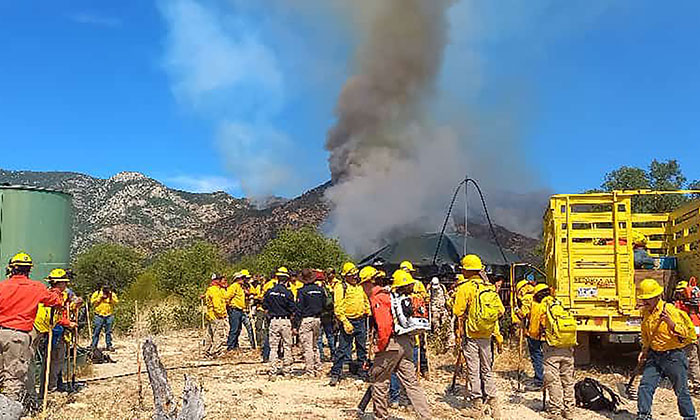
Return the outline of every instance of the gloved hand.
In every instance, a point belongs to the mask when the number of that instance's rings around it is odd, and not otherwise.
[[[342,324],[343,324],[343,328],[346,334],[350,335],[351,334],[354,332],[354,328],[352,324],[349,320],[345,320]]]

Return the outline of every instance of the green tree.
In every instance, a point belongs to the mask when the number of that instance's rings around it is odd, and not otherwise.
[[[184,248],[167,251],[157,257],[149,269],[154,275],[158,289],[166,293],[187,298],[200,295],[210,280],[212,273],[227,273],[227,264],[221,253],[214,245],[204,242],[197,242]]]
[[[349,258],[347,254],[337,240],[324,237],[314,227],[303,227],[299,229],[283,229],[276,238],[270,241],[259,255],[253,259],[243,260],[235,266],[243,267],[241,263],[251,264],[248,268],[260,273],[269,274],[281,265],[293,270],[299,270],[303,268],[324,268],[329,266],[338,267]]]
[[[683,189],[687,180],[683,174],[679,164],[676,160],[670,160],[666,162],[660,162],[654,159],[649,166],[648,176],[652,190],[666,191]],[[666,195],[654,197],[650,197],[650,209],[654,212],[668,212],[677,208],[688,200],[684,195]]]
[[[648,189],[660,191],[667,191],[691,188],[695,184],[686,185],[687,179],[683,174],[679,163],[675,160],[670,160],[663,162],[654,159],[646,169],[625,166],[607,173],[601,186],[604,191]],[[649,196],[637,196],[632,199],[633,211],[645,213],[661,213],[671,211],[688,201],[688,196],[675,195]]]
[[[649,189],[650,186],[646,171],[644,169],[633,167],[623,166],[606,174],[604,182],[601,186],[604,191],[623,190]]]
[[[73,265],[75,276],[75,289],[82,294],[89,294],[107,284],[117,291],[122,291],[130,285],[144,269],[145,255],[132,248],[112,243],[104,243],[95,245],[85,252],[77,256]]]
[[[694,190],[700,190],[700,180],[695,180],[688,185],[688,188]],[[693,194],[693,198],[696,199],[700,198],[700,193],[695,193],[697,194]]]

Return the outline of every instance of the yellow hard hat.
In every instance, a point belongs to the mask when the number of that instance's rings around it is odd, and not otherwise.
[[[632,237],[632,241],[634,245],[641,246],[646,246],[647,242],[647,237],[643,234],[637,231],[633,231]]]
[[[240,276],[245,277],[251,277],[249,270],[245,269],[244,269],[239,272],[239,274]]]
[[[410,285],[415,283],[415,279],[411,275],[411,274],[401,269],[394,271],[392,276],[393,282],[391,286],[392,289],[396,289],[406,285]]]
[[[402,262],[401,261],[400,268],[411,273],[415,272],[417,270],[415,270],[413,265],[410,261],[406,260]]]
[[[516,285],[516,292],[520,291],[523,287],[529,283],[530,282],[526,279],[522,279],[524,280],[520,280]]]
[[[468,254],[463,257],[461,261],[461,268],[465,270],[473,270],[478,271],[483,269],[483,265],[481,259],[476,255],[472,254]]]
[[[15,255],[10,259],[9,266],[12,267],[20,267],[18,266],[32,267],[33,263],[31,258],[28,253],[20,252]]]
[[[682,280],[678,282],[675,288],[676,291],[681,291],[687,288],[688,286],[688,282],[684,280]]]
[[[655,279],[648,278],[641,281],[637,289],[637,298],[645,300],[646,299],[651,299],[661,295],[664,290]]]
[[[60,268],[56,268],[51,271],[48,277],[49,282],[68,282],[70,281],[69,277],[67,273],[64,269]]]
[[[276,277],[289,277],[289,270],[285,267],[283,266],[278,268],[275,274]]]
[[[370,281],[377,276],[378,276],[379,272],[378,270],[371,266],[366,266],[359,271],[360,283],[361,284]]]
[[[342,265],[341,275],[344,276],[354,276],[358,274],[358,270],[355,264],[351,262],[347,262]]]
[[[534,294],[536,294],[540,292],[541,291],[550,289],[549,288],[549,286],[547,284],[543,283],[538,283],[534,288]]]

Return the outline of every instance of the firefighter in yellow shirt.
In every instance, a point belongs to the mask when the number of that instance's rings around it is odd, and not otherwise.
[[[288,284],[288,288],[292,293],[296,301],[298,293],[298,290],[304,286],[304,283],[300,281],[297,274],[295,273],[291,278]]]
[[[255,333],[255,343],[257,348],[262,348],[262,344],[264,320],[264,312],[262,309],[262,299],[263,297],[262,290],[264,278],[256,274],[251,280],[248,292],[251,303],[250,309],[253,326]]]
[[[494,286],[488,283],[483,264],[478,256],[471,254],[461,259],[461,271],[463,276],[457,286],[453,311],[454,315],[461,319],[466,318],[465,336],[462,345],[468,373],[470,387],[469,398],[469,408],[465,413],[466,417],[482,418],[485,408],[483,402],[485,397],[487,404],[491,407],[492,417],[496,420],[500,420],[501,414],[495,382],[492,373],[492,364],[493,356],[491,348],[491,339],[496,329],[497,321],[493,324],[486,325],[479,311],[475,310],[478,300],[491,298],[500,317],[505,310],[495,290]]]
[[[221,355],[226,350],[227,342],[227,334],[229,330],[229,324],[227,316],[227,294],[226,290],[222,285],[223,277],[213,273],[210,285],[207,289],[204,295],[204,299],[207,310],[207,336],[205,342],[205,356],[208,358],[214,358]]]
[[[288,270],[284,267],[280,267],[280,268],[274,277],[267,281],[262,283],[263,284],[262,289],[262,294],[261,299],[264,298],[265,293],[274,287],[278,282],[277,276],[281,275],[285,275],[288,276]]]
[[[534,279],[522,279],[516,285],[512,317],[513,323],[520,324],[523,328],[527,329],[527,322],[529,319],[529,312],[533,301],[534,289],[536,285]]]
[[[342,326],[339,336],[339,341],[330,375],[331,379],[328,385],[335,386],[339,382],[344,364],[352,361],[352,346],[354,341],[357,354],[357,364],[361,376],[366,377],[367,337],[367,317],[370,313],[369,301],[362,287],[359,283],[359,271],[353,262],[346,262],[342,268],[341,275],[344,280],[336,285],[334,291],[334,309],[336,317]]]
[[[75,299],[72,303],[67,288],[71,278],[64,269],[57,268],[51,271],[47,279],[51,289],[60,289],[63,295],[64,303],[63,308],[49,308],[39,302],[32,333],[34,337],[32,344],[34,352],[39,349],[45,361],[48,348],[49,330],[53,330],[53,339],[51,355],[51,364],[49,368],[49,378],[48,387],[49,391],[56,390],[59,384],[59,377],[67,349],[67,341],[61,336],[65,333],[64,329],[73,329],[77,326],[75,322],[70,321],[68,311],[71,307],[75,308],[82,303],[82,299]],[[34,396],[34,363],[32,363],[29,373],[28,392]],[[43,389],[44,377],[43,373],[40,377],[40,393]]]
[[[427,353],[425,349],[425,333],[416,335],[414,345],[414,358],[416,359],[420,356],[420,374],[427,379],[428,371],[428,366]],[[428,308],[429,304],[430,295],[422,281],[417,279],[414,283],[412,296],[423,300]],[[400,263],[399,268],[413,277],[415,276],[416,270],[411,261],[405,260]],[[418,360],[414,360],[414,364],[418,364]]]
[[[528,305],[527,311],[520,312],[527,315],[527,320],[524,325],[528,348],[534,373],[534,378],[533,383],[527,386],[527,390],[532,391],[537,391],[541,390],[544,382],[544,368],[543,337],[541,327],[541,321],[545,308],[543,304],[535,299],[531,299]],[[532,294],[526,295],[533,297],[542,292],[549,290],[546,284],[540,283],[535,286]]]
[[[98,347],[100,334],[104,328],[105,334],[106,348],[109,352],[114,350],[112,340],[112,330],[114,323],[114,307],[119,301],[116,294],[109,285],[104,285],[101,290],[96,291],[91,295],[90,302],[95,314],[93,323],[94,328],[91,347],[94,349]]]
[[[696,419],[696,412],[688,389],[687,372],[688,363],[683,348],[694,342],[697,338],[693,324],[687,314],[662,299],[663,289],[654,279],[645,279],[638,285],[637,298],[643,315],[642,328],[642,350],[639,356],[639,361],[644,367],[641,381],[638,390],[638,419],[651,419],[653,396],[663,376],[667,377],[671,382],[676,395],[679,413],[683,419]]]
[[[231,351],[239,348],[239,338],[242,327],[243,318],[246,307],[246,298],[243,284],[245,277],[240,271],[234,274],[232,283],[226,290],[227,306],[227,310],[229,322],[229,330],[227,342],[227,350]]]

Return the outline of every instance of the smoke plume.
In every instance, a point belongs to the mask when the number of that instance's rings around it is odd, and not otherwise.
[[[408,234],[436,230],[444,216],[445,202],[455,184],[466,172],[466,161],[462,161],[461,143],[453,129],[434,125],[428,117],[427,102],[433,92],[436,79],[440,71],[448,32],[447,12],[452,2],[448,0],[389,0],[376,3],[370,11],[363,10],[369,17],[357,55],[358,72],[347,81],[341,92],[336,109],[337,123],[329,131],[325,148],[330,152],[329,164],[334,184],[326,193],[333,205],[329,229],[331,234],[339,237],[344,246],[352,253],[366,252],[386,241]]]
[[[410,152],[414,145],[411,138],[404,135],[403,131],[407,124],[417,122],[423,112],[423,101],[432,88],[440,67],[447,36],[447,10],[452,0],[386,0],[375,6],[364,44],[360,46],[358,54],[359,73],[348,80],[341,92],[336,111],[338,118],[336,125],[329,131],[326,147],[330,154],[329,163],[332,176],[335,181],[365,172],[361,167],[372,154],[381,153],[402,155]]]

